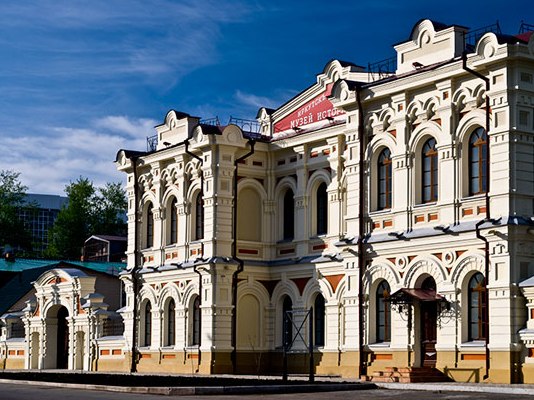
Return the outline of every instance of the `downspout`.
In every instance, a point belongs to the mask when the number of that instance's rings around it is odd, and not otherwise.
[[[194,272],[198,274],[199,278],[198,287],[199,285],[199,312],[200,316],[199,321],[199,332],[198,355],[198,364],[200,369],[201,361],[201,356],[202,334],[202,276],[196,265],[194,265]],[[202,201],[203,199],[204,181],[202,168],[203,164],[202,158],[196,155],[189,150],[189,139],[187,139],[183,142],[185,146],[185,153],[196,159],[200,162],[201,167],[200,176],[200,191],[199,196],[202,196]],[[204,227],[203,232],[204,234]]]
[[[199,285],[199,311],[200,317],[198,322],[199,330],[199,334],[198,355],[198,365],[200,369],[201,361],[201,357],[202,355],[200,345],[201,347],[202,331],[202,312],[201,308],[202,302],[202,277],[201,272],[197,269],[197,265],[194,265],[193,270],[194,268],[194,272],[198,274],[199,278],[198,287]]]
[[[364,349],[364,292],[363,294],[364,287],[363,282],[366,265],[364,255],[365,219],[364,221],[365,205],[365,186],[364,181],[365,177],[364,170],[365,163],[364,162],[365,153],[364,138],[364,115],[361,98],[361,87],[359,84],[356,88],[356,97],[358,109],[358,130],[359,152],[359,204],[358,211],[359,227],[358,248],[357,246],[359,277],[358,283],[359,293],[359,305],[358,309],[359,317],[359,354],[360,376],[367,374],[367,361]]]
[[[238,164],[253,154],[254,154],[254,147],[256,142],[252,139],[249,139],[250,151],[244,155],[234,160],[233,194],[233,216],[232,235],[233,239],[232,246],[232,258],[239,264],[236,270],[232,275],[232,301],[233,307],[231,333],[231,344],[232,348],[231,359],[233,371],[233,375],[237,373],[237,348],[236,350],[237,328],[237,280],[238,274],[242,272],[244,268],[244,261],[237,256],[237,220],[238,222],[237,204],[238,168]]]
[[[476,223],[476,237],[484,242],[484,250],[485,258],[484,262],[485,276],[484,282],[485,290],[485,319],[486,323],[485,352],[485,374],[483,379],[489,378],[490,362],[489,337],[490,329],[489,294],[488,287],[490,264],[489,242],[480,232],[480,227],[483,223],[491,221],[489,191],[490,193],[490,138],[489,134],[490,126],[490,103],[489,99],[490,79],[476,71],[473,70],[467,66],[467,53],[465,50],[462,55],[462,66],[464,70],[485,82],[485,87],[486,91],[485,102],[486,111],[485,128],[487,138],[485,146],[486,148],[486,174],[485,178],[486,190],[485,194],[486,214],[486,218]]]
[[[138,303],[137,298],[139,281],[138,283],[137,271],[139,268],[138,250],[139,246],[138,241],[138,204],[139,200],[138,195],[138,178],[137,163],[138,157],[132,157],[131,160],[133,164],[134,192],[134,225],[133,223],[134,231],[134,267],[131,272],[132,276],[133,292],[133,331],[131,355],[131,361],[130,372],[133,373],[137,372],[137,338],[138,332],[137,325]]]

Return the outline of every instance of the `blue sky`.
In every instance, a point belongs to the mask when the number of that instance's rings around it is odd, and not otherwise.
[[[20,1],[0,2],[0,168],[18,171],[30,192],[62,194],[65,185],[81,176],[88,177],[98,185],[111,181],[124,181],[125,177],[116,172],[113,161],[118,148],[146,150],[146,137],[154,134],[153,126],[161,122],[170,108],[206,118],[217,116],[225,123],[230,116],[254,119],[259,106],[276,107],[316,81],[315,77],[332,57],[362,65],[394,56],[392,45],[407,39],[413,26],[419,19],[428,18],[450,24],[460,24],[474,29],[499,21],[503,32],[517,34],[521,20],[534,25],[534,2],[520,0],[509,3],[502,1],[361,1],[248,1],[100,0],[84,1],[68,0]]]

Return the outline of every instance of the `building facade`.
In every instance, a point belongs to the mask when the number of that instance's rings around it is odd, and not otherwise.
[[[281,373],[285,357],[290,372],[308,371],[307,347],[313,347],[315,372],[348,376],[373,376],[388,368],[435,368],[451,379],[462,381],[534,382],[534,328],[532,282],[528,280],[534,273],[534,38],[530,31],[514,37],[493,32],[478,35],[464,27],[423,20],[415,25],[406,41],[395,46],[394,66],[383,62],[366,68],[336,60],[328,63],[313,85],[275,110],[263,108],[258,111],[258,129],[246,129],[243,124],[211,125],[185,113],[171,110],[157,130],[157,149],[147,152],[119,150],[116,167],[127,175],[128,209],[128,271],[121,275],[126,294],[123,336],[97,340],[97,369],[192,373]]]
[[[123,330],[123,322],[119,312],[123,302],[121,284],[118,276],[125,266],[120,263],[70,262],[47,260],[11,259],[0,259],[0,276],[4,278],[0,283],[0,287],[2,295],[0,299],[0,369],[68,369],[91,370],[97,369],[98,340],[104,336],[108,342],[117,336],[122,339]]]

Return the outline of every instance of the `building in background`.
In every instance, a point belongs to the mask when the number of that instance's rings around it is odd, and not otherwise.
[[[68,201],[67,197],[57,195],[39,194],[27,194],[25,200],[28,207],[20,208],[18,212],[19,217],[24,223],[31,233],[33,249],[34,253],[41,254],[48,247],[48,231],[53,225],[61,209]]]
[[[90,261],[120,262],[126,259],[126,254],[127,238],[122,236],[98,235],[93,235],[85,241],[83,249],[83,261]]]

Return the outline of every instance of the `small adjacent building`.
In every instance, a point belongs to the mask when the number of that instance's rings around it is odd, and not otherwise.
[[[123,337],[123,324],[119,312],[123,302],[121,283],[118,276],[125,266],[119,263],[100,263],[33,260],[18,259],[14,261],[0,260],[0,271],[9,270],[12,274],[11,278],[4,281],[1,288],[0,305],[0,367],[7,369],[68,369],[95,370],[98,341],[104,338]]]
[[[127,238],[122,236],[100,235],[93,235],[85,241],[83,249],[83,260],[88,261],[120,262],[124,261],[126,256],[125,254],[127,243]]]

